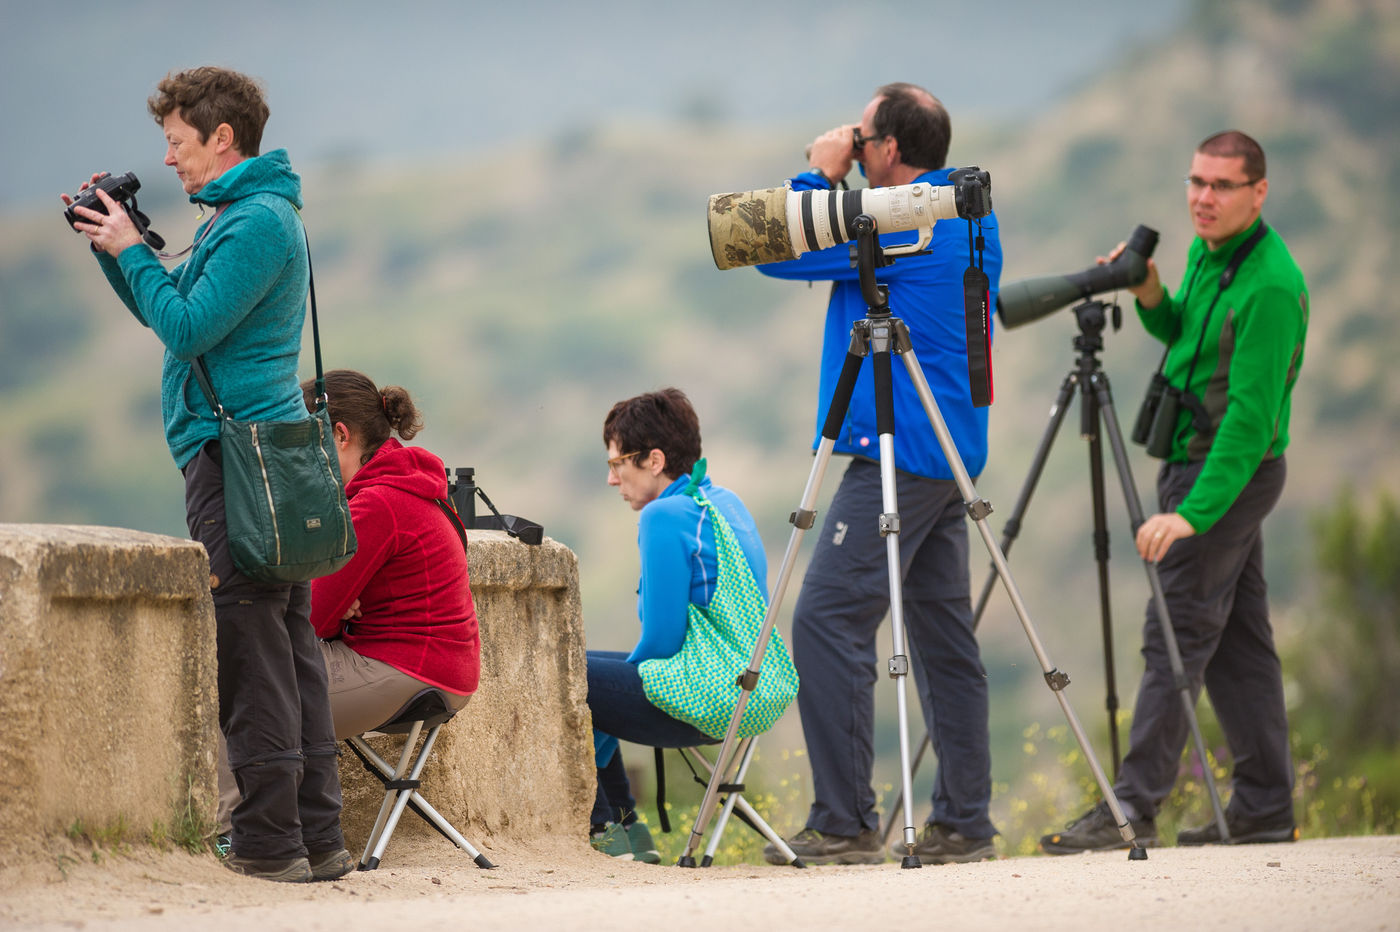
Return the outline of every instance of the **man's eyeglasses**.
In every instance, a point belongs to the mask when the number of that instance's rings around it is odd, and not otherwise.
[[[640,454],[641,451],[621,454],[606,461],[610,473],[616,473],[619,468],[628,460]]]
[[[1228,195],[1242,188],[1248,187],[1258,183],[1262,179],[1258,178],[1241,182],[1226,180],[1218,180],[1209,182],[1197,176],[1192,175],[1185,178],[1184,182],[1188,188],[1198,193],[1209,187],[1216,195]]]
[[[866,144],[872,142],[885,138],[889,134],[880,134],[869,136],[864,136],[860,128],[857,127],[852,130],[853,149],[857,156],[862,153]]]

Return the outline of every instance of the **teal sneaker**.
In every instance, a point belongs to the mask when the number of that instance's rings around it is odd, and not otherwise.
[[[661,859],[654,840],[646,824],[639,820],[625,826],[626,839],[635,859],[641,862],[651,864],[659,864]]]
[[[635,857],[629,843],[626,830],[620,825],[609,822],[602,832],[590,835],[590,845],[596,850],[620,860],[631,860]]]

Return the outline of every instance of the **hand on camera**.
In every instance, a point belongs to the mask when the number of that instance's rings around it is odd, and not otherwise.
[[[1155,262],[1152,258],[1146,259],[1147,274],[1142,283],[1136,286],[1130,286],[1128,289],[1145,309],[1150,309],[1159,304],[1163,296],[1163,289]],[[1096,262],[1100,265],[1109,264],[1118,258],[1126,248],[1126,241],[1119,243],[1107,257],[1097,257]]]
[[[142,236],[136,229],[124,207],[99,188],[96,193],[108,212],[104,215],[95,210],[80,206],[73,209],[78,215],[86,218],[87,222],[77,223],[74,228],[88,237],[94,251],[104,251],[115,258],[127,247],[142,242]],[[95,173],[91,180],[79,188],[84,191],[109,173]],[[60,194],[66,206],[71,205],[74,200],[66,194]]]
[[[810,167],[821,171],[835,184],[839,182],[850,172],[853,162],[853,131],[857,125],[851,124],[835,128],[817,137],[807,149],[807,154]]]

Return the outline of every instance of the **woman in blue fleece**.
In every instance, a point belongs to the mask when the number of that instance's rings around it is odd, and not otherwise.
[[[670,657],[679,652],[685,639],[689,605],[707,606],[718,584],[718,558],[712,525],[691,493],[696,486],[731,525],[758,586],[766,589],[767,569],[762,542],[750,514],[735,493],[714,484],[704,473],[698,417],[683,392],[672,387],[616,403],[606,417],[603,431],[608,457],[608,482],[639,515],[638,536],[641,569],[638,604],[641,634],[632,652],[587,651],[588,701],[593,719],[599,787],[591,820],[592,845],[614,856],[656,863],[660,860],[649,831],[637,818],[617,739],[659,747],[688,747],[716,741],[691,725],[668,715],[647,701],[637,665],[646,659]]]
[[[232,851],[223,863],[239,873],[276,881],[332,880],[351,871],[355,863],[345,850],[340,827],[340,787],[325,668],[309,618],[310,584],[267,585],[250,580],[234,567],[227,547],[218,421],[191,376],[191,361],[202,354],[215,390],[228,415],[241,420],[297,420],[307,416],[296,374],[309,277],[308,251],[300,218],[300,183],[282,149],[259,156],[261,137],[269,112],[258,83],[237,72],[206,66],[167,76],[147,103],[167,142],[165,164],[173,167],[191,201],[214,214],[198,229],[189,259],[169,272],[142,239],[125,212],[99,189],[106,212],[76,208],[87,221],[75,227],[86,234],[112,287],[140,323],[150,328],[165,346],[162,380],[162,413],[168,447],[185,480],[187,520],[192,537],[208,550],[217,635],[219,718],[243,801],[232,815]]]

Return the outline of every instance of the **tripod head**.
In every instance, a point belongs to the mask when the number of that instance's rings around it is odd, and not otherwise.
[[[1072,308],[1080,334],[1073,339],[1074,347],[1084,353],[1095,354],[1103,348],[1102,333],[1110,318],[1114,332],[1121,330],[1122,324],[1122,308],[1116,303],[1108,303],[1091,298]]]

